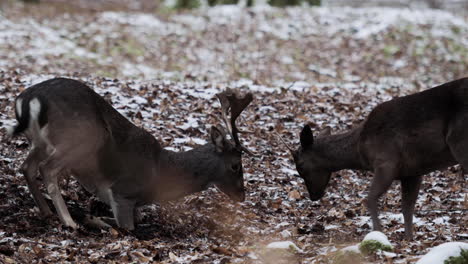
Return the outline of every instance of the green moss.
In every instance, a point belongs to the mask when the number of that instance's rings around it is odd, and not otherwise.
[[[177,9],[189,9],[198,8],[200,5],[200,1],[198,0],[177,0],[175,5],[174,8]]]
[[[312,6],[320,6],[321,4],[321,0],[268,0],[268,4],[274,6],[284,7],[285,6],[295,6],[303,4],[301,3],[306,3]]]
[[[208,0],[209,7],[210,6],[218,5],[222,5],[237,4],[238,2],[238,0]]]
[[[462,31],[461,30],[460,28],[456,26],[452,26],[451,29],[453,33],[458,34]]]
[[[268,0],[268,4],[272,6],[277,6],[281,7],[286,6],[292,6],[301,5],[299,4],[303,1],[299,0]]]
[[[297,251],[297,250],[293,245],[289,245],[288,249],[292,252],[296,253]]]
[[[115,78],[117,77],[117,73],[105,70],[98,70],[96,73],[97,76],[99,76],[111,78]]]
[[[321,6],[321,2],[323,1],[320,0],[306,0],[307,3],[312,6]]]
[[[338,251],[335,255],[332,260],[332,264],[359,264],[363,262],[363,256],[360,254],[353,251]]]
[[[393,55],[399,51],[400,50],[398,46],[392,45],[388,45],[386,46],[385,46],[383,50],[385,55],[388,57],[389,56]]]
[[[393,249],[391,246],[382,244],[382,243],[376,240],[366,240],[362,242],[361,242],[359,246],[359,250],[365,255],[370,255],[375,253],[380,250],[385,251],[392,251]]]
[[[468,250],[462,249],[461,248],[461,252],[460,256],[455,256],[457,257],[452,256],[448,258],[448,259],[444,261],[444,264],[468,264]]]

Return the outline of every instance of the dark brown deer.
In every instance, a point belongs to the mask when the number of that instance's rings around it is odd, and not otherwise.
[[[212,183],[234,200],[241,201],[245,199],[241,153],[246,150],[239,142],[235,120],[254,98],[250,93],[241,99],[231,90],[217,95],[221,102],[224,120],[234,141],[227,139],[225,130],[215,126],[211,128],[211,142],[186,152],[174,152],[163,149],[157,140],[148,132],[135,126],[89,87],[79,81],[61,78],[55,78],[35,85],[27,89],[18,96],[15,102],[15,109],[18,125],[12,129],[12,135],[25,134],[30,143],[32,149],[21,168],[33,197],[43,215],[49,217],[52,213],[38,187],[36,180],[38,172],[43,176],[45,185],[60,219],[64,225],[76,228],[76,224],[70,215],[60,192],[58,181],[60,175],[69,174],[74,176],[82,186],[101,200],[110,205],[116,222],[119,226],[130,230],[134,229],[134,209],[138,206],[149,203],[176,199],[183,196],[206,189]],[[227,120],[227,113],[231,109],[231,121]]]
[[[407,239],[412,239],[412,225],[414,208],[420,187],[423,175],[459,163],[463,168],[468,168],[468,78],[462,78],[425,91],[394,99],[379,105],[371,112],[365,121],[353,129],[341,134],[331,135],[319,135],[315,140],[309,125],[305,126],[300,134],[300,147],[292,153],[298,173],[305,181],[311,200],[319,200],[324,194],[332,172],[344,169],[356,169],[369,170],[374,172],[367,201],[373,224],[374,230],[382,230],[378,217],[378,198],[385,193],[394,180],[400,180],[402,188],[402,209],[405,225],[405,234]]]

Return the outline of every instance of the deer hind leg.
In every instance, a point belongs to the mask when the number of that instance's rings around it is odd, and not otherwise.
[[[455,160],[459,163],[461,167],[461,171],[460,178],[462,183],[462,187],[464,187],[465,181],[464,182],[465,175],[468,171],[468,136],[465,131],[468,131],[468,113],[463,115],[457,116],[451,123],[447,134],[446,141]]]
[[[40,150],[33,147],[31,151],[25,161],[21,166],[21,170],[25,177],[30,191],[36,204],[38,207],[41,214],[45,217],[51,216],[52,212],[38,187],[38,182],[36,181],[36,177],[38,174],[38,165],[41,160],[42,154]]]
[[[412,240],[413,236],[412,231],[413,220],[413,216],[415,205],[418,195],[422,180],[422,176],[418,176],[414,177],[406,177],[401,179],[402,193],[402,210],[404,218],[405,230],[405,235],[407,240]]]
[[[58,183],[58,178],[63,168],[57,151],[53,151],[47,159],[39,165],[40,171],[44,178],[47,190],[52,199],[55,208],[57,212],[60,219],[64,225],[71,227],[75,229],[78,227],[70,215],[62,196],[60,190]]]
[[[371,186],[369,191],[367,204],[371,215],[373,226],[373,230],[381,231],[381,225],[378,216],[378,203],[379,199],[388,189],[396,177],[398,172],[396,166],[391,162],[386,161],[382,163],[377,166],[374,172],[375,174],[372,180]]]

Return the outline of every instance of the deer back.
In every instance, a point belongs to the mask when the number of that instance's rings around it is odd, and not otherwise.
[[[73,174],[84,187],[93,193],[97,193],[100,186],[108,186],[118,181],[126,181],[126,178],[132,178],[135,187],[138,181],[144,181],[145,177],[149,177],[147,171],[156,166],[155,161],[162,149],[157,141],[147,132],[135,126],[119,113],[102,98],[86,85],[78,81],[61,78],[57,78],[36,85],[24,91],[16,100],[16,113],[20,123],[13,132],[17,134],[24,131],[34,148],[49,149],[56,153],[58,165]],[[34,122],[37,114],[38,123]],[[143,184],[139,186],[147,186]]]

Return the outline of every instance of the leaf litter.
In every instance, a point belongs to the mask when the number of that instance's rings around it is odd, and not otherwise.
[[[243,158],[247,195],[245,203],[235,204],[215,188],[166,204],[150,205],[141,208],[142,220],[135,232],[114,229],[103,231],[87,227],[74,231],[61,226],[57,218],[44,220],[39,216],[24,179],[18,169],[28,152],[28,144],[22,136],[6,142],[4,129],[0,133],[3,143],[0,152],[0,261],[7,263],[22,262],[77,262],[248,263],[331,263],[331,253],[358,242],[372,229],[365,203],[371,173],[345,170],[334,174],[326,195],[320,202],[310,201],[302,180],[297,175],[289,153],[276,136],[275,131],[291,146],[297,146],[299,130],[307,122],[318,132],[327,125],[335,134],[361,122],[377,104],[395,97],[412,93],[466,75],[468,62],[468,24],[466,19],[444,11],[364,8],[294,8],[280,9],[258,6],[246,11],[236,6],[226,6],[180,13],[169,16],[123,11],[107,11],[57,14],[53,17],[27,14],[27,7],[14,7],[0,14],[0,84],[1,126],[14,125],[13,100],[16,95],[30,85],[59,75],[81,79],[112,103],[115,108],[137,125],[151,132],[166,148],[176,151],[186,150],[208,141],[208,128],[219,123],[220,107],[213,95],[228,87],[255,92],[255,100],[239,120],[239,126],[251,132],[242,136],[243,144],[261,156]],[[396,254],[389,257],[394,264],[412,262],[440,243],[468,240],[466,175],[456,166],[426,176],[416,205],[414,242],[403,242],[403,224],[400,208],[400,186],[395,183],[380,204],[382,224]],[[110,216],[109,208],[93,198],[73,179],[62,181],[62,191],[73,217],[82,225],[85,213]],[[264,250],[269,243],[289,240],[301,249],[269,257]],[[366,259],[371,263],[381,263],[387,256],[376,256]]]

